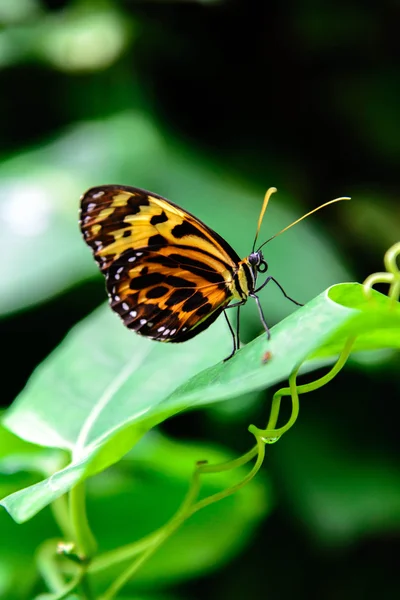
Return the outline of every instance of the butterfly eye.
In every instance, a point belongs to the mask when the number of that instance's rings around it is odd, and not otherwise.
[[[258,267],[258,266],[260,263],[260,256],[258,252],[254,252],[249,255],[248,260],[250,264],[250,265]]]
[[[260,264],[257,267],[258,272],[263,273],[265,273],[268,269],[268,265],[266,261],[265,260],[261,260]]]

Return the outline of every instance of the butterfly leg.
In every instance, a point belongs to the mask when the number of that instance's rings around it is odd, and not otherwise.
[[[240,348],[239,326],[240,324],[240,307],[245,304],[246,300],[242,300],[226,306],[224,310],[224,314],[231,332],[234,344],[233,352],[224,360],[224,362],[230,359],[235,354],[236,350]],[[230,322],[225,311],[228,309],[237,307],[236,326],[236,337]]]
[[[256,302],[260,317],[260,319],[262,323],[267,334],[268,340],[269,340],[271,336],[269,327],[268,326],[265,320],[265,319],[261,305],[260,301],[257,295],[253,293],[254,294],[250,294],[250,298],[251,296],[255,301]]]
[[[266,278],[266,279],[262,284],[262,285],[255,290],[256,293],[260,291],[262,289],[271,281],[272,281],[278,286],[285,298],[286,298],[295,304],[299,306],[303,306],[303,304],[299,303],[295,300],[288,296],[283,288],[275,278],[271,276],[270,276]]]
[[[239,333],[240,325],[240,308],[241,304],[237,307],[236,320],[236,348],[239,349],[240,347],[240,337]]]
[[[225,362],[234,356],[235,352],[236,352],[237,346],[236,336],[225,310],[224,311],[224,315],[229,328],[232,336],[233,342],[233,348],[232,352],[229,356],[225,358],[223,362]]]

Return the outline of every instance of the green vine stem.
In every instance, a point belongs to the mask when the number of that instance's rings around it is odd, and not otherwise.
[[[165,525],[138,541],[100,555],[94,558],[89,567],[89,572],[93,573],[101,571],[111,566],[133,558],[150,547],[157,541],[158,537],[163,532]],[[179,509],[180,513],[185,513],[186,507],[190,507],[191,503],[196,499],[199,490],[198,485],[198,474],[205,472],[207,468],[210,472],[220,472],[230,470],[245,465],[257,455],[258,451],[257,444],[252,449],[243,455],[233,460],[217,465],[198,464],[193,475],[193,481],[185,498]]]
[[[68,504],[67,500],[67,496],[65,494],[53,501],[50,506],[52,511],[53,517],[61,532],[65,540],[70,540],[74,539],[74,531],[72,527],[70,517]]]
[[[297,386],[296,380],[300,365],[292,372],[289,378],[289,387],[282,388],[275,393],[273,398],[269,420],[266,429],[262,430],[251,424],[248,430],[255,435],[261,437],[267,444],[276,441],[287,431],[292,427],[298,416],[299,412],[299,406],[298,395],[316,390],[330,382],[344,366],[349,356],[356,338],[352,337],[347,340],[343,349],[336,363],[328,373],[313,382]],[[292,402],[292,413],[287,423],[283,426],[279,428],[275,429],[279,414],[281,399],[285,396],[291,396]]]
[[[391,299],[393,307],[398,302],[400,295],[400,271],[396,261],[400,255],[400,242],[398,242],[386,251],[384,258],[384,264],[387,272],[383,272],[375,273],[366,278],[364,282],[364,290],[367,297],[372,299],[371,292],[374,285],[378,283],[386,283],[390,285],[388,295]]]
[[[128,567],[119,576],[102,596],[100,600],[111,600],[128,581],[135,575],[138,570],[156,551],[184,522],[197,511],[234,493],[248,483],[256,474],[263,463],[265,452],[265,446],[261,438],[256,438],[257,443],[255,447],[239,458],[218,465],[198,464],[193,474],[191,484],[187,494],[180,507],[170,521],[148,538],[148,546],[138,558]],[[200,478],[202,474],[211,473],[217,473],[233,469],[243,465],[252,460],[256,455],[257,459],[249,474],[238,483],[221,492],[212,495],[200,501],[196,502],[201,486]],[[99,560],[95,559],[89,570],[98,570]],[[137,545],[133,544],[129,550],[136,553]],[[103,569],[109,566],[103,559],[102,564]]]
[[[97,544],[89,525],[86,513],[85,490],[84,482],[80,482],[71,489],[69,495],[69,505],[71,526],[74,533],[74,539],[79,553],[83,559],[90,559],[96,552],[97,548]]]
[[[36,562],[38,570],[48,589],[55,594],[60,593],[65,589],[65,582],[59,570],[59,565],[55,550],[59,541],[55,539],[48,539],[40,545],[36,552]]]
[[[63,600],[71,597],[71,593],[78,587],[80,580],[80,575],[76,575],[69,583],[64,585],[64,586],[59,592],[52,594],[41,594],[35,597],[35,600]]]

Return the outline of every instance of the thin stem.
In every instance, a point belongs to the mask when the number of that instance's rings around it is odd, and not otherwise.
[[[248,475],[244,477],[242,481],[221,492],[212,495],[198,502],[191,508],[189,513],[186,518],[203,508],[209,505],[225,498],[236,492],[251,481],[257,473],[262,465],[265,455],[265,445],[263,439],[259,437],[256,437],[257,445],[250,452],[257,453],[257,459],[252,469]]]
[[[36,553],[36,562],[38,570],[48,589],[54,593],[61,593],[65,588],[65,582],[59,570],[57,562],[56,549],[58,540],[54,539],[49,539],[40,545]]]
[[[185,498],[178,510],[169,522],[152,536],[151,545],[117,578],[101,597],[101,600],[111,600],[128,581],[135,575],[138,570],[175,531],[192,515],[199,510],[219,500],[232,494],[245,485],[255,476],[262,464],[265,453],[265,446],[261,439],[257,438],[257,445],[245,454],[237,459],[216,465],[200,464],[197,465],[192,477],[192,482]],[[257,460],[251,472],[239,483],[219,493],[214,494],[196,503],[195,502],[200,490],[200,475],[207,473],[214,473],[223,472],[243,465],[250,461],[258,453]],[[136,551],[138,547],[131,549]]]
[[[86,567],[76,565],[76,571],[71,580],[67,584],[60,571],[60,558],[56,553],[57,544],[59,540],[55,539],[50,539],[43,543],[39,548],[37,552],[36,559],[39,571],[48,589],[52,592],[51,597],[52,600],[62,600],[67,597],[77,588],[81,586],[83,590],[85,600],[94,600],[92,595],[86,584]]]
[[[397,258],[400,254],[400,242],[397,242],[390,248],[386,251],[384,258],[384,264],[387,271],[394,274],[399,273],[399,269],[397,263]]]
[[[123,562],[134,557],[144,551],[155,543],[162,532],[165,526],[164,526],[154,532],[138,541],[120,548],[108,552],[94,558],[88,569],[90,573],[99,572],[113,565]],[[257,455],[258,449],[257,445],[243,455],[231,461],[215,465],[198,465],[193,475],[193,480],[188,493],[179,509],[180,513],[185,511],[185,507],[190,505],[192,499],[196,497],[198,488],[198,476],[200,473],[214,473],[236,468],[244,465]]]
[[[276,425],[279,415],[280,406],[281,404],[282,395],[280,392],[283,390],[279,390],[274,394],[272,402],[269,420],[266,429],[275,429]]]
[[[74,532],[71,524],[68,505],[67,497],[65,494],[53,501],[50,506],[54,519],[60,530],[63,536],[67,540],[74,540]]]
[[[118,577],[114,581],[112,584],[101,597],[100,600],[112,600],[120,590],[134,575],[138,570],[156,551],[168,536],[169,535],[160,536],[156,543],[151,547],[146,550],[143,554]]]
[[[271,415],[266,429],[264,430],[258,428],[250,424],[249,431],[255,435],[258,435],[264,438],[274,438],[279,437],[289,429],[294,423],[297,418],[299,410],[298,395],[310,392],[320,388],[333,379],[336,375],[343,367],[347,360],[356,338],[352,337],[347,340],[343,349],[336,363],[327,374],[313,382],[299,386],[295,385],[297,375],[299,367],[293,371],[289,379],[289,387],[280,389],[274,396],[273,403],[271,410]],[[271,423],[275,426],[279,411],[281,397],[290,395],[292,398],[292,413],[290,418],[286,425],[280,428],[270,428]],[[295,394],[292,393],[295,389]]]
[[[92,592],[89,582],[87,574],[87,567],[83,568],[82,569],[79,583],[82,591],[83,597],[86,600],[95,600],[95,597]]]
[[[393,275],[390,273],[383,272],[379,272],[370,275],[366,278],[363,284],[363,288],[365,293],[368,298],[372,298],[372,290],[374,285],[378,283],[386,283],[390,284],[393,279]]]
[[[389,292],[389,296],[391,299],[391,308],[394,308],[399,300],[400,294],[400,276],[397,280],[393,281],[390,287]]]
[[[78,552],[85,558],[91,558],[95,553],[97,548],[97,544],[89,525],[86,513],[85,492],[84,482],[81,482],[72,488],[69,495],[70,518],[72,527],[74,534],[74,540],[77,546]]]
[[[50,596],[46,593],[47,594],[40,594],[39,596],[35,596],[35,600],[48,600],[49,598],[52,600],[64,600],[67,598],[71,597],[71,594],[79,585],[81,575],[77,575],[67,584],[59,591],[55,593]]]

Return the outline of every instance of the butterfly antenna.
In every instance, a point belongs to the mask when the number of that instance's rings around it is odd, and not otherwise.
[[[281,230],[270,238],[260,246],[259,250],[273,239],[280,235],[304,219],[308,217],[319,210],[331,204],[341,201],[346,200],[350,200],[350,197],[340,197],[333,200],[327,202],[312,210]],[[264,213],[265,211],[264,207],[263,205]],[[258,234],[258,229],[257,232]],[[254,247],[253,250],[254,252]]]
[[[254,252],[258,236],[264,215],[268,205],[270,198],[273,193],[277,192],[277,188],[273,187],[272,187],[267,190],[267,191],[265,195],[262,207],[258,221],[257,228],[253,245],[252,250],[252,252]]]

